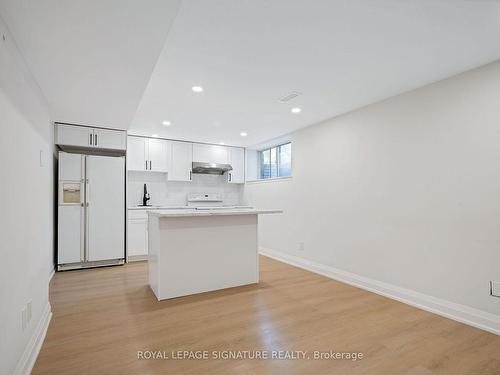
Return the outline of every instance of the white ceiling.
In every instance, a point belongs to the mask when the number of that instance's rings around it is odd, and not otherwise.
[[[183,0],[179,8],[179,1],[153,0],[140,1],[130,0],[0,0],[0,12],[48,101],[55,121],[126,128],[135,133],[148,135],[157,134],[167,137],[239,145],[252,145],[337,115],[496,60],[500,58],[500,2],[484,0],[271,0]],[[292,90],[302,92],[301,96],[285,104],[277,100]],[[204,93],[196,94],[190,90],[193,85],[203,85]],[[293,116],[289,110],[295,106],[302,107],[302,113]],[[173,122],[168,128],[161,125],[162,119]],[[246,131],[249,137],[241,138],[240,131]]]
[[[29,68],[47,100],[52,117],[56,121],[127,129],[129,127],[178,9],[180,0],[73,0],[69,1],[47,0],[0,0],[0,12]]]
[[[149,135],[156,133],[169,137],[241,145],[252,145],[294,130],[492,61],[500,58],[500,1],[359,0],[301,0],[184,0],[182,4],[130,129],[136,132]],[[278,98],[293,90],[301,91],[303,95],[286,104],[279,103]],[[203,85],[204,93],[196,94],[190,90],[193,85]],[[291,115],[290,110],[294,105],[302,108],[301,115]],[[173,122],[167,129],[161,125],[163,119]],[[248,137],[240,138],[240,131],[248,131]]]

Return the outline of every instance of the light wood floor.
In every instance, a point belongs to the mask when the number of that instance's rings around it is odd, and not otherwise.
[[[147,264],[143,261],[119,267],[57,273],[51,283],[50,294],[53,316],[43,347],[33,370],[34,374],[313,374],[396,374],[415,375],[438,374],[500,374],[500,337],[276,261],[261,257],[261,280],[260,284],[158,302],[147,285]],[[313,356],[313,351],[361,352],[365,355],[361,361],[335,360],[137,360],[137,352],[147,350],[173,351],[186,350],[302,350]]]

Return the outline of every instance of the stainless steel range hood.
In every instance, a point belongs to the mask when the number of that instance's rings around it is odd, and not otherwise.
[[[203,174],[223,175],[224,173],[233,170],[232,166],[229,164],[207,163],[208,162],[192,162],[192,173]]]

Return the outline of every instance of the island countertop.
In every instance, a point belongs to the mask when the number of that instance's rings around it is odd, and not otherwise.
[[[160,217],[188,217],[211,216],[220,216],[243,215],[273,214],[282,213],[282,210],[274,209],[266,209],[244,208],[218,209],[181,209],[168,209],[150,210],[147,214]]]

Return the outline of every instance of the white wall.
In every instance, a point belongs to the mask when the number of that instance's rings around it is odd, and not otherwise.
[[[166,174],[136,171],[128,171],[127,201],[130,208],[142,204],[143,188],[145,182],[151,199],[148,203],[153,205],[170,206],[183,206],[187,204],[187,195],[190,193],[219,193],[223,195],[225,205],[238,205],[242,202],[243,184],[231,184],[226,182],[227,176],[196,174],[192,174],[192,182],[171,181],[167,181]]]
[[[455,311],[450,314],[464,314],[461,319],[500,333],[500,299],[489,296],[489,281],[500,279],[500,63],[498,62],[384,101],[304,129],[293,134],[293,178],[279,181],[245,184],[245,195],[247,202],[257,207],[285,209],[285,214],[262,216],[259,228],[261,246],[303,264],[312,261],[316,267],[366,280],[372,286],[382,281],[392,291],[403,287],[406,294],[421,297],[424,305],[434,301]],[[299,242],[304,242],[304,251],[299,250]]]
[[[46,105],[38,89],[25,68],[13,41],[0,17],[0,205],[2,213],[0,217],[0,255],[1,259],[0,270],[0,374],[13,374],[29,370],[32,348],[37,346],[35,339],[43,330],[43,324],[50,315],[50,307],[48,299],[48,288],[49,276],[53,268],[53,154],[52,127]],[[24,332],[21,327],[21,310],[30,299],[32,303],[32,318]],[[40,165],[40,151],[43,151],[43,166]],[[3,42],[2,34],[7,38]]]

